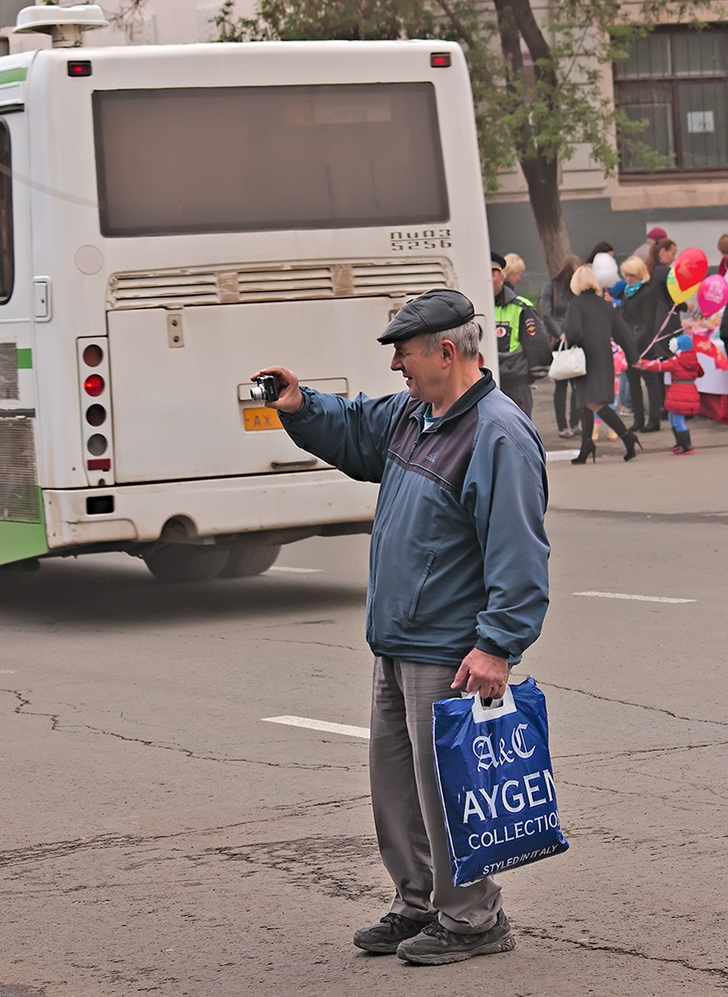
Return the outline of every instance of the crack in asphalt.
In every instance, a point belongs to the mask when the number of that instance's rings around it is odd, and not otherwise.
[[[293,761],[279,762],[243,757],[218,756],[199,753],[194,750],[180,746],[158,743],[150,739],[129,736],[95,727],[87,724],[63,727],[58,714],[52,714],[26,709],[33,703],[17,690],[0,689],[0,692],[11,694],[19,700],[13,712],[25,717],[40,717],[50,719],[52,731],[74,734],[85,731],[98,736],[110,737],[125,742],[138,744],[158,750],[168,751],[181,754],[191,759],[222,764],[250,764],[268,768],[291,769],[310,771],[324,771],[333,770],[351,772],[359,769],[364,762],[354,765],[326,763],[307,764]],[[69,705],[72,710],[77,708]]]
[[[709,968],[697,966],[691,963],[686,959],[650,955],[637,949],[619,945],[586,941],[561,937],[551,934],[547,931],[518,924],[518,931],[532,938],[565,944],[577,948],[589,951],[602,952],[633,957],[656,963],[670,965],[676,965],[694,972],[728,983],[728,970],[721,968]]]
[[[712,741],[693,744],[685,744],[661,747],[628,749],[624,751],[615,751],[572,753],[568,755],[557,755],[552,752],[552,759],[557,758],[564,760],[574,760],[615,761],[626,758],[636,758],[642,756],[668,754],[728,746],[728,741]]]
[[[728,727],[728,720],[715,720],[685,716],[674,712],[662,707],[657,707],[599,694],[582,689],[557,684],[539,679],[540,686],[568,692],[605,702],[613,703],[617,705],[632,707],[650,712],[661,714],[671,718],[692,723],[712,724],[718,726]]]
[[[349,650],[355,652],[361,648],[348,645],[344,645],[321,641],[307,641],[298,639],[280,638],[261,636],[257,636],[256,640],[277,643],[295,644],[309,646],[320,646],[330,648],[336,648]]]

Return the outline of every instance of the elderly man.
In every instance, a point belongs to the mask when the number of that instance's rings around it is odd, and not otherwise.
[[[403,306],[378,340],[395,348],[391,368],[402,373],[407,391],[371,400],[360,394],[354,401],[300,387],[297,375],[283,367],[270,367],[258,373],[274,374],[281,394],[273,403],[294,442],[356,479],[381,482],[371,542],[366,636],[375,656],[371,728],[370,771],[375,824],[382,859],[397,888],[390,910],[378,923],[355,933],[354,944],[368,952],[393,953],[411,963],[440,964],[511,949],[515,943],[502,907],[500,885],[491,877],[465,887],[453,887],[444,825],[433,765],[432,703],[463,690],[493,699],[504,695],[510,668],[539,634],[547,603],[547,541],[542,523],[547,500],[544,455],[539,435],[524,414],[498,389],[490,372],[478,366],[480,332],[471,302],[459,292],[435,288]]]

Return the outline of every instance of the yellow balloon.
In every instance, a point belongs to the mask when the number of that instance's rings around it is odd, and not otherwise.
[[[673,268],[669,269],[666,281],[669,294],[675,304],[680,304],[686,301],[698,292],[700,283],[684,290],[679,285]]]

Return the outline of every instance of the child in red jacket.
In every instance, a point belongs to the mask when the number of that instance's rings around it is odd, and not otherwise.
[[[685,415],[694,415],[698,413],[700,404],[699,393],[695,384],[696,379],[703,376],[704,372],[697,358],[691,337],[685,334],[677,336],[677,354],[668,360],[641,360],[635,365],[641,369],[657,372],[670,372],[672,383],[667,387],[665,405],[677,444],[671,448],[673,453],[677,455],[689,454],[694,452],[685,420]]]

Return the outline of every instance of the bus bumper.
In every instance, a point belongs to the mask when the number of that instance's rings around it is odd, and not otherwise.
[[[43,489],[43,499],[49,550],[112,543],[148,543],[158,540],[166,523],[172,519],[184,521],[191,539],[209,538],[212,543],[216,536],[323,525],[355,523],[373,519],[378,490],[377,484],[354,481],[335,469],[261,476],[66,490]],[[100,497],[113,497],[113,512],[89,513],[88,508],[98,508]]]

